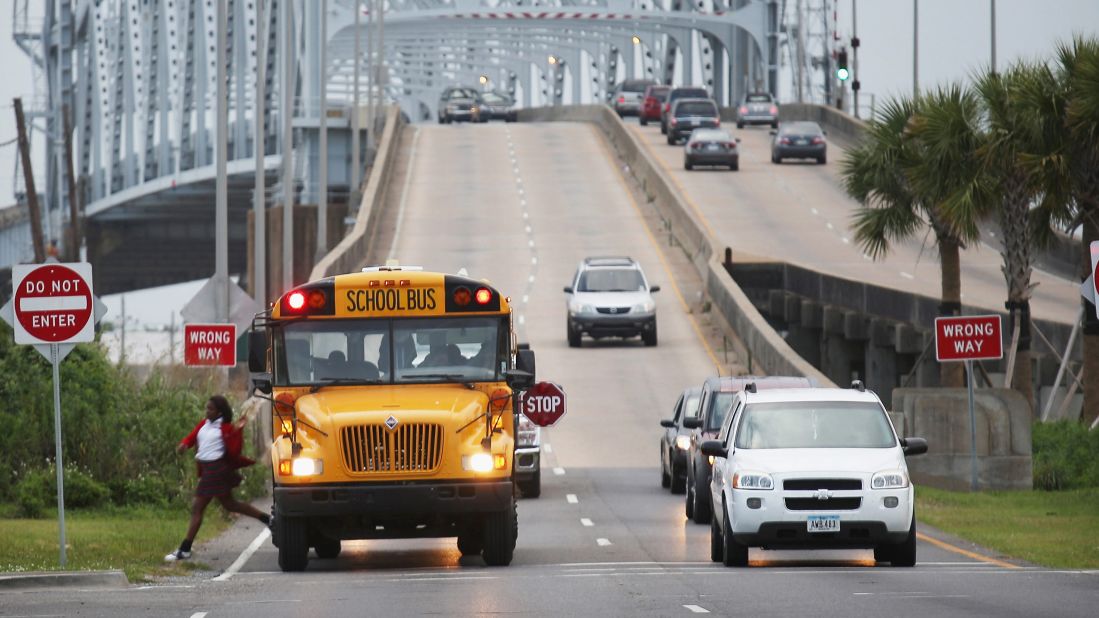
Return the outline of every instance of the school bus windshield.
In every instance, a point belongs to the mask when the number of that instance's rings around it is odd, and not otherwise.
[[[341,319],[335,320],[304,320],[287,322],[276,329],[274,341],[275,366],[274,383],[280,386],[304,386],[330,383],[349,384],[413,384],[445,382],[502,381],[509,357],[507,317],[482,317]]]

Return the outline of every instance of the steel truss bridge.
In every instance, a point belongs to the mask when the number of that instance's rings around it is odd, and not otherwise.
[[[290,190],[297,204],[316,204],[320,198],[319,129],[322,112],[328,130],[327,203],[348,203],[371,156],[373,125],[381,102],[397,102],[413,121],[434,117],[438,93],[449,84],[467,84],[511,92],[524,107],[606,101],[615,84],[625,78],[646,77],[673,84],[705,83],[726,106],[751,88],[776,91],[786,3],[775,0],[550,0],[388,0],[352,0],[49,0],[41,10],[32,0],[14,1],[14,39],[33,60],[42,92],[31,109],[31,124],[46,135],[45,182],[39,183],[48,235],[62,240],[69,206],[62,140],[67,113],[71,123],[75,177],[88,257],[97,267],[97,292],[110,293],[200,278],[213,272],[217,11],[223,5],[227,22],[228,169],[231,272],[244,272],[247,211],[254,205],[256,170],[265,170],[264,204],[279,205]],[[29,238],[25,221],[1,232],[7,238]],[[257,165],[257,136],[262,138],[262,161]],[[287,142],[293,156],[283,161]]]

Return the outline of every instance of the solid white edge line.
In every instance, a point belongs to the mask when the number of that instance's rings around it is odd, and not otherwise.
[[[697,605],[689,605],[685,604],[683,607],[694,613],[710,613],[710,611]]]
[[[408,191],[414,169],[415,161],[416,148],[420,133],[418,126],[414,134],[409,154],[409,164],[399,203],[397,219],[394,232],[389,250],[387,254],[387,259],[395,257],[394,254],[401,230],[403,222],[407,200]]]
[[[213,579],[213,581],[226,581],[236,574],[240,569],[255,552],[259,548],[261,544],[269,538],[271,533],[269,528],[264,527],[258,536],[252,542],[224,572]]]

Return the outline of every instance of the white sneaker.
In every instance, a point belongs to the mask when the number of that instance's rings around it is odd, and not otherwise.
[[[191,556],[191,552],[178,549],[166,555],[164,559],[167,562],[171,562],[189,559]]]

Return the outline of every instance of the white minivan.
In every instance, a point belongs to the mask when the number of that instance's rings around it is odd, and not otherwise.
[[[916,559],[914,496],[904,456],[927,452],[927,442],[921,438],[899,439],[879,398],[856,382],[851,389],[829,388],[758,390],[749,386],[738,395],[717,439],[701,444],[702,453],[714,457],[711,490],[714,516],[711,520],[711,559],[729,566],[747,566],[749,546],[777,549],[872,548],[876,560],[898,566],[914,566]]]

